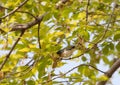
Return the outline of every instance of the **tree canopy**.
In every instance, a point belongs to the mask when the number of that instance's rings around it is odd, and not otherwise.
[[[120,32],[120,0],[0,0],[0,84],[3,85],[104,85],[107,83],[111,84],[110,79],[115,72],[117,72],[120,65]],[[71,65],[74,67],[66,67],[65,72],[58,71],[58,68],[62,70],[62,66]],[[64,49],[68,49],[70,54],[66,52],[65,56],[60,56]],[[101,64],[104,64],[103,69],[100,69]],[[70,49],[71,45],[73,47]]]

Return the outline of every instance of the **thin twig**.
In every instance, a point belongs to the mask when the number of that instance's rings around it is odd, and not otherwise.
[[[17,10],[16,12],[23,13],[25,13],[35,18],[36,19],[37,19],[36,16],[35,16],[31,13],[30,12]],[[14,10],[13,9],[2,6],[0,6],[1,7],[4,9],[10,10]]]
[[[46,15],[46,13],[42,15],[43,16],[38,17],[38,19],[28,23],[24,26],[25,25],[22,26],[18,25],[17,24],[18,27],[15,26],[15,29],[19,29],[22,28],[23,27],[23,29],[21,29],[21,33],[19,37],[16,41],[8,54],[7,54],[5,59],[2,63],[0,67],[0,69],[1,71],[3,67],[9,58],[12,52],[19,41],[24,33],[26,29],[27,29],[33,26],[39,22],[40,23],[45,15]],[[20,27],[21,28],[19,28],[19,27]]]
[[[25,71],[28,71],[28,69],[32,69],[33,65],[34,67],[35,62],[35,60],[32,64],[23,70],[19,72],[13,73],[12,75],[18,74],[24,72],[28,73]]]
[[[99,39],[97,43],[101,42],[105,37],[107,33],[111,22],[113,17],[116,6],[116,4],[113,8],[112,13],[110,15],[110,19],[109,17],[108,23],[105,30],[103,35],[100,39],[100,41]]]
[[[87,52],[94,48],[94,47],[104,39],[108,31],[111,21],[112,18],[114,14],[115,9],[116,5],[113,9],[111,15],[110,13],[110,17],[106,28],[102,36],[93,46],[93,47],[86,49],[85,52],[84,52],[78,56],[70,58],[64,59],[61,60],[69,60],[77,58],[83,55]]]
[[[38,18],[31,13],[26,11],[16,11],[16,12],[29,14],[31,16],[36,19]]]
[[[41,15],[42,16],[36,17],[38,18],[34,20],[25,24],[18,24],[12,27],[11,26],[12,30],[11,31],[24,30],[26,30],[39,23],[41,23],[41,22],[46,14],[48,14],[48,12],[45,13]]]
[[[69,60],[73,59],[78,58],[83,55],[87,52],[94,48],[95,44],[93,47],[89,48],[87,48],[84,52],[77,56],[73,57],[66,58],[62,58],[62,60]]]
[[[1,19],[3,19],[11,15],[21,8],[23,5],[27,3],[27,1],[28,1],[30,0],[26,0],[24,1],[17,7],[6,15],[0,18]]]
[[[4,61],[2,63],[0,67],[0,70],[2,70],[2,69],[9,58],[12,52],[17,44],[21,38],[25,31],[24,29],[23,32],[22,30],[20,35],[12,47],[10,51],[6,56]]]
[[[24,65],[27,66],[33,61],[35,60],[31,59],[27,64]]]
[[[105,74],[105,72],[89,64],[81,64],[79,65],[75,67],[74,67],[65,73],[61,75],[60,73],[60,76],[58,76],[52,79],[47,81],[48,82],[44,82],[41,84],[45,84],[56,79],[64,76],[72,71],[77,68],[82,66],[86,66],[94,68],[96,70],[100,71],[100,72]]]
[[[111,77],[116,70],[120,67],[120,59],[118,59],[106,73],[105,71],[105,75],[109,78],[111,78]],[[104,32],[104,34],[98,42],[101,42],[104,38],[107,33],[110,23],[112,20],[116,6],[117,5],[116,2],[114,2],[114,7],[113,7],[111,15],[106,29]],[[105,85],[106,84],[108,80],[106,80],[98,82],[98,84],[96,85]],[[114,0],[114,1],[115,1],[115,0]]]
[[[38,23],[38,41],[39,47],[41,50],[40,38],[40,23]]]
[[[17,72],[13,74],[18,74],[19,73],[25,72],[25,73],[17,77],[21,77],[27,74],[28,73],[32,70],[32,69],[37,63],[39,60],[41,60],[41,58],[38,58],[28,67],[25,69],[19,72]],[[25,71],[26,71],[26,72]]]
[[[35,66],[40,59],[41,61],[41,58],[36,58],[38,59],[34,60],[34,62],[26,68],[23,70],[19,72],[11,73],[9,74],[12,75],[18,74],[29,70],[29,69],[32,70],[33,66]],[[25,66],[27,66],[27,64],[33,61],[33,59],[29,61]],[[19,75],[22,76],[24,75]],[[28,72],[26,72],[26,73],[27,73]]]
[[[88,18],[88,8],[90,4],[90,0],[87,1],[86,13],[86,24],[87,26]]]

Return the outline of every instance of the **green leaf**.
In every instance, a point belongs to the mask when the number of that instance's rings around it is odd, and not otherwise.
[[[107,76],[103,75],[102,74],[99,78],[99,80],[100,80],[104,81],[109,79]]]
[[[26,84],[31,85],[35,85],[35,81],[31,80],[30,80],[26,82],[28,83]]]
[[[109,48],[110,47],[106,46],[102,49],[103,53],[103,54],[107,55],[109,52]]]
[[[113,1],[109,0],[101,0],[106,3],[111,3]]]
[[[115,44],[111,43],[108,45],[111,50],[114,50],[114,45]]]
[[[102,55],[102,60],[103,58],[104,63],[109,64],[110,62],[111,61],[107,58],[109,57],[103,56]]]
[[[87,59],[84,55],[82,58],[83,61],[86,61]]]
[[[5,63],[4,67],[0,70],[5,72],[5,77],[10,77],[8,78],[0,79],[0,85],[23,85],[24,83],[27,85],[34,85],[43,84],[54,85],[52,84],[60,85],[69,83],[72,85],[80,84],[81,81],[83,85],[94,85],[98,82],[99,78],[98,79],[99,71],[92,68],[88,66],[80,66],[74,68],[74,65],[68,69],[62,69],[62,66],[69,66],[69,62],[76,60],[75,66],[79,63],[79,65],[83,64],[87,64],[89,63],[94,66],[101,65],[100,61],[102,60],[104,64],[108,66],[112,66],[113,62],[110,57],[114,56],[118,59],[120,52],[120,26],[119,22],[120,18],[120,7],[119,9],[120,0],[62,0],[30,0],[21,6],[20,5],[26,0],[0,0],[0,18],[3,20],[0,20],[0,64]],[[67,46],[72,46],[70,45],[75,45],[75,51],[72,57],[66,59],[60,56],[55,53],[61,49]],[[37,18],[46,12],[49,12],[44,17],[40,23],[40,29],[38,29],[38,24],[39,20]],[[21,37],[20,35],[22,31],[22,28],[26,28],[24,33]],[[52,68],[53,64],[56,60],[56,64],[57,62],[56,68]],[[70,81],[66,82],[60,82],[57,80],[66,80],[66,79]],[[114,1],[116,2],[116,6],[114,12],[113,9]],[[56,9],[56,4],[60,4],[60,8]],[[11,23],[15,23],[15,27],[11,28]],[[108,80],[104,76],[99,79]],[[16,10],[15,13],[11,14],[12,10]],[[57,71],[61,71],[61,74],[57,74],[56,70]],[[64,70],[68,70],[69,73],[64,72]],[[38,47],[40,43],[41,48]],[[6,60],[7,57],[7,62],[3,62]],[[10,30],[14,28],[16,30]],[[69,69],[73,69],[70,72]],[[57,79],[58,76],[61,79]],[[16,9],[18,7],[21,9]],[[2,33],[4,31],[7,33]],[[39,30],[39,35],[37,34]],[[48,83],[49,79],[51,81]],[[87,2],[90,1],[90,4]],[[62,74],[67,73],[64,75]],[[19,41],[16,40],[19,39]],[[67,49],[70,50],[72,49]]]
[[[43,63],[39,65],[38,72],[38,78],[41,78],[45,73],[45,68],[46,64]]]
[[[120,33],[114,35],[114,40],[116,41],[120,39]]]
[[[117,51],[120,51],[120,42],[118,42],[116,46]]]

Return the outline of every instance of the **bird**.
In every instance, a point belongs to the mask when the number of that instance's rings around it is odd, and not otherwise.
[[[61,60],[63,58],[67,58],[71,56],[75,50],[75,46],[68,46],[56,52],[57,56],[58,57],[53,58],[53,62],[54,60],[52,67],[53,68],[55,68]]]
[[[66,58],[71,56],[75,49],[75,46],[69,46],[67,47],[66,47],[58,51],[57,50],[57,54],[61,57],[59,58]]]

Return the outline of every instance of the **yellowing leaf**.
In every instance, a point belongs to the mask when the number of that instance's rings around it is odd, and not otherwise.
[[[36,48],[36,45],[30,44],[29,43],[29,47],[32,48]]]
[[[9,20],[9,23],[12,23],[16,21],[16,20],[15,16],[11,16],[13,17]]]
[[[99,77],[99,79],[104,81],[109,79],[108,78],[108,77],[104,75],[103,75]]]
[[[20,2],[20,0],[17,0],[15,3],[15,5],[19,4]]]
[[[37,68],[33,68],[35,69],[32,69],[32,73],[36,73],[37,72]]]
[[[17,72],[19,72],[27,68],[28,68],[29,71],[29,69],[28,66],[20,66],[17,68]]]
[[[78,18],[82,18],[81,19],[85,18],[86,14],[85,12],[81,12],[83,13],[79,13]]]
[[[3,79],[5,75],[4,76],[4,72],[0,71],[0,79]]]
[[[94,15],[93,17],[94,19],[98,18],[98,15]]]
[[[64,32],[56,32],[55,34],[56,36],[60,36],[64,34]]]
[[[70,21],[70,19],[66,19],[65,22],[69,23]]]
[[[24,48],[19,50],[21,52],[26,52],[30,51],[30,48]]]
[[[68,37],[70,34],[71,33],[66,33],[66,37]]]
[[[9,32],[12,28],[3,28],[5,32]]]

